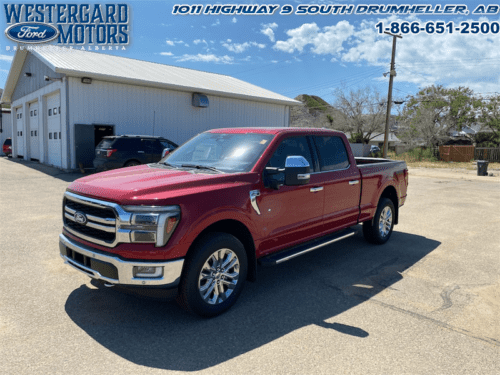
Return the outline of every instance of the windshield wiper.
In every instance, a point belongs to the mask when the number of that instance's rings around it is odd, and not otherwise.
[[[174,165],[167,162],[163,162],[162,164],[164,164],[164,165],[172,167],[178,169],[179,167]]]
[[[213,171],[219,173],[224,173],[224,172],[216,168],[208,166],[201,165],[183,164],[180,166],[184,168],[189,168],[204,169]]]

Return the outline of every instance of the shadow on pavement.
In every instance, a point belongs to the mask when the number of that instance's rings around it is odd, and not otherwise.
[[[4,156],[0,157],[0,158],[6,161],[22,165],[28,168],[38,171],[47,175],[61,180],[67,182],[72,182],[77,179],[85,176],[86,175],[79,172],[66,172],[60,169],[40,163],[36,161],[27,161],[23,159],[19,158],[15,158]]]
[[[369,336],[369,332],[360,327],[337,323],[324,322],[362,303],[402,279],[402,273],[439,246],[439,242],[420,236],[404,233],[394,232],[390,241],[382,246],[370,245],[359,235],[338,244],[323,248],[275,267],[259,269],[257,283],[247,283],[238,303],[224,315],[210,319],[202,319],[184,312],[173,302],[159,302],[137,298],[104,287],[96,289],[83,285],[69,294],[65,307],[68,316],[84,331],[106,348],[127,360],[140,365],[156,368],[183,371],[194,371],[209,368],[260,347],[296,330],[312,324],[361,339]]]

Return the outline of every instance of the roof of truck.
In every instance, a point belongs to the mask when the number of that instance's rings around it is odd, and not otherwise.
[[[207,131],[213,133],[231,133],[236,134],[255,133],[268,134],[291,133],[301,133],[305,132],[318,133],[323,133],[327,132],[334,133],[342,133],[335,130],[325,128],[321,128],[289,127],[243,127],[241,128],[228,128],[214,129]]]

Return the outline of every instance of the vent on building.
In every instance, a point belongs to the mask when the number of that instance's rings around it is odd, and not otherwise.
[[[195,107],[199,107],[204,108],[209,106],[209,101],[207,96],[202,94],[196,93],[194,93],[192,99],[192,105]]]

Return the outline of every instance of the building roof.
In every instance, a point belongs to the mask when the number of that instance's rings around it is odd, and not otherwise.
[[[370,141],[379,142],[384,142],[385,133],[380,133],[382,134],[378,134],[370,139]],[[391,130],[389,133],[388,141],[391,142],[401,142],[401,141]],[[346,133],[347,138],[349,139],[351,138],[351,134],[350,133]],[[367,133],[364,133],[365,137]],[[374,134],[376,133],[372,133],[372,135]]]
[[[10,102],[12,94],[19,78],[24,61],[28,53],[32,54],[43,62],[56,73],[60,73],[72,77],[89,77],[97,80],[153,87],[206,94],[285,105],[301,105],[302,103],[230,76],[184,68],[100,53],[79,50],[42,48],[37,50],[18,50],[13,60],[2,99],[5,102]]]

